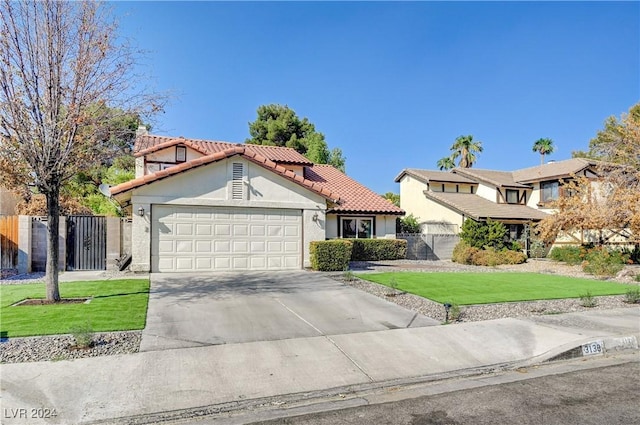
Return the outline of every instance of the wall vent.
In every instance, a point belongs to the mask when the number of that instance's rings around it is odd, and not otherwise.
[[[244,185],[243,183],[244,167],[242,163],[232,163],[232,199],[237,200],[243,200]]]

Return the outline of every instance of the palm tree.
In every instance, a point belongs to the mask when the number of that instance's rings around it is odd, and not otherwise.
[[[440,170],[449,170],[455,167],[455,163],[452,157],[448,156],[450,157],[444,157],[437,161],[437,166],[438,166]]]
[[[475,162],[477,158],[476,154],[481,153],[483,150],[481,141],[473,141],[473,135],[468,135],[466,136],[459,136],[451,147],[452,154],[450,158],[454,161],[458,158],[460,158],[458,165],[461,168],[471,168]]]
[[[546,154],[550,154],[554,152],[555,148],[552,139],[548,138],[539,138],[533,145],[532,152],[539,152],[541,156],[541,165],[545,164],[544,163],[544,158]]]

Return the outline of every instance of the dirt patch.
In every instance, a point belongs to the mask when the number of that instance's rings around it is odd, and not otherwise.
[[[63,299],[59,301],[55,301],[44,299],[26,299],[12,305],[13,306],[33,306],[50,305],[73,304],[81,304],[90,302],[91,298],[72,298],[68,299]]]

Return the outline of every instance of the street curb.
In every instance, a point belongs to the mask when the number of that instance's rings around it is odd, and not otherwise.
[[[582,346],[599,339],[592,337],[577,345],[573,343],[530,359],[489,365],[475,368],[463,369],[448,372],[338,387],[301,393],[295,393],[222,403],[198,407],[85,422],[84,425],[143,425],[169,423],[179,423],[187,420],[208,419],[216,423],[234,424],[243,423],[235,413],[242,411],[267,414],[275,411],[273,418],[296,416],[300,410],[317,412],[357,407],[370,404],[365,396],[374,391],[387,391],[391,392],[410,387],[433,383],[477,377],[481,379],[485,375],[511,371],[518,371],[529,367],[583,357]],[[607,354],[624,354],[638,349],[638,338],[634,335],[622,337],[606,337],[598,340],[604,342],[605,349],[601,356],[585,356],[605,358]],[[282,406],[286,406],[286,410],[282,410]]]

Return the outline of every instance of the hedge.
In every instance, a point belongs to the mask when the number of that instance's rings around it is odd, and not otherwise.
[[[347,239],[353,243],[353,248],[351,256],[351,261],[369,261],[390,260],[405,259],[407,251],[407,241],[400,239]]]
[[[340,271],[348,269],[349,261],[351,257],[353,244],[350,240],[340,239],[325,241],[312,241],[310,244],[310,260],[312,268],[319,271]]]

